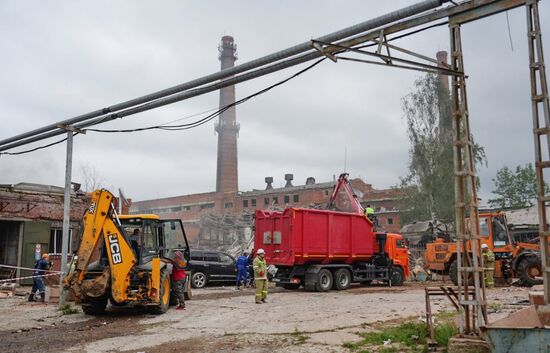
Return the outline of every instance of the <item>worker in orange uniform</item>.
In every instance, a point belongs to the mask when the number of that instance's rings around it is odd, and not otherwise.
[[[494,288],[494,275],[495,259],[495,255],[489,248],[487,244],[482,244],[481,247],[484,260],[485,267],[484,272],[484,276],[485,286],[490,289]]]
[[[262,249],[257,249],[257,255],[253,262],[253,266],[255,283],[256,289],[255,300],[256,304],[266,303],[267,292],[268,290],[267,271],[266,262],[264,258],[266,252]]]

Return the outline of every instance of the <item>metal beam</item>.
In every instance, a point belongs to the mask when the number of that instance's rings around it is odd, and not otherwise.
[[[453,15],[449,17],[449,23],[458,25],[463,24],[484,18],[490,16],[522,6],[526,4],[526,0],[500,0],[500,1],[487,4]]]

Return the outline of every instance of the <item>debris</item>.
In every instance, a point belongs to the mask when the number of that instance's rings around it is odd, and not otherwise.
[[[387,339],[389,340],[384,340],[383,343],[384,346],[388,346],[391,345],[392,341],[391,339]]]

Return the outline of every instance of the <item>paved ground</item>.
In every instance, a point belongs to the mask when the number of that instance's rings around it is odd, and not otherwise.
[[[153,316],[135,309],[112,309],[104,317],[90,318],[80,312],[72,315],[62,315],[54,305],[29,304],[22,298],[0,299],[0,340],[3,352],[106,352],[145,352],[149,353],[182,352],[350,352],[341,344],[360,340],[355,333],[368,331],[381,322],[406,318],[420,319],[424,315],[425,305],[423,286],[409,284],[403,287],[354,287],[348,291],[321,293],[272,289],[268,304],[255,305],[252,290],[236,291],[231,288],[215,287],[194,291],[194,299],[189,301],[185,311],[177,311],[171,308],[168,313],[160,316]],[[491,319],[502,317],[522,307],[518,302],[527,299],[528,290],[521,288],[500,288],[489,292]],[[443,298],[434,298],[433,311],[452,311],[452,306]]]

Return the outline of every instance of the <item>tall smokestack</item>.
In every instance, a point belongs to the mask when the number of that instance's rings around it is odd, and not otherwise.
[[[237,151],[237,137],[239,130],[239,125],[236,121],[236,112],[235,107],[231,107],[221,114],[218,121],[214,127],[218,135],[217,168],[216,191],[224,193],[229,192],[236,192],[238,189],[238,174]],[[218,48],[219,52],[219,59],[221,62],[221,70],[233,67],[237,57],[237,47],[232,36],[223,36],[220,44]],[[224,107],[235,102],[235,86],[228,86],[220,89],[220,108]]]

